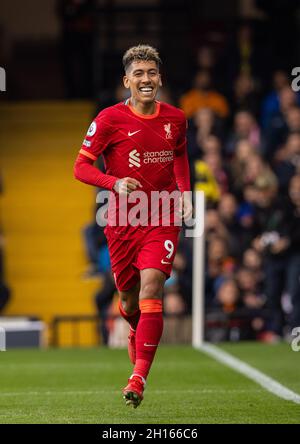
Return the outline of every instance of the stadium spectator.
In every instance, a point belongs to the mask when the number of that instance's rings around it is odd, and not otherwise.
[[[207,70],[213,74],[214,70],[216,66],[216,60],[215,53],[212,47],[211,47],[207,45],[204,45],[199,48],[198,49],[196,57],[196,61],[197,69],[200,70]]]
[[[188,131],[188,150],[190,162],[199,157],[203,154],[204,148],[203,146],[207,140],[211,136],[216,136],[219,140],[223,140],[223,127],[220,119],[215,115],[211,109],[207,108],[204,108],[197,111],[192,119],[189,120]]]
[[[205,224],[205,237],[207,242],[209,242],[216,237],[224,238],[227,237],[228,233],[225,226],[222,222],[221,218],[217,210],[218,209],[209,209],[206,211]]]
[[[258,291],[258,278],[255,273],[255,272],[245,267],[240,267],[236,273],[237,283],[242,295],[251,294],[256,294]]]
[[[262,274],[262,258],[260,254],[255,250],[252,248],[248,248],[250,249],[244,250],[243,257],[243,266],[252,271],[255,273],[257,278],[259,282],[262,282],[263,275]]]
[[[232,157],[236,151],[236,147],[237,143],[241,140],[246,140],[254,146],[258,150],[262,153],[264,148],[260,129],[253,115],[248,111],[240,111],[235,114],[234,119],[234,130],[230,135],[225,146],[225,152],[228,157]]]
[[[183,314],[186,310],[184,299],[179,289],[178,282],[178,277],[176,271],[173,270],[170,278],[166,281],[164,291],[164,315],[168,316],[171,315],[178,315]]]
[[[273,90],[265,97],[262,103],[261,116],[261,120],[262,128],[265,129],[270,125],[271,120],[273,116],[279,113],[280,109],[280,102],[279,97],[280,91],[285,88],[290,86],[289,78],[286,72],[282,70],[277,70],[273,73],[272,82],[273,86]]]
[[[300,173],[300,133],[296,132],[297,133],[291,133],[288,137],[286,143],[282,149],[278,150],[276,158],[277,162],[275,164],[274,170],[277,176],[279,182],[280,192],[285,195],[287,195],[288,186],[291,179],[296,173]]]
[[[222,118],[227,118],[229,114],[229,107],[226,98],[212,87],[212,81],[210,73],[206,70],[199,70],[196,75],[194,81],[194,87],[183,95],[180,99],[179,102],[181,108],[185,113],[188,119],[192,117],[199,109],[205,108],[209,108]]]
[[[166,282],[164,296],[164,312],[166,315],[183,314],[191,311],[191,299],[192,293],[191,282],[192,264],[190,259],[192,255],[190,249],[187,239],[182,236],[180,237],[178,250],[176,253],[173,264],[173,269],[171,277]]]
[[[227,313],[231,313],[235,311],[240,303],[240,294],[239,289],[235,280],[233,279],[225,279],[219,286],[216,292],[216,296],[215,305],[220,308],[223,312]]]
[[[232,269],[231,266],[232,262],[232,258],[229,257],[228,247],[227,243],[227,239],[222,237],[214,236],[211,240],[208,247],[208,268],[212,275],[216,276],[216,277],[228,272],[230,273]]]
[[[255,292],[247,291],[243,293],[242,298],[242,303],[244,307],[252,311],[254,309],[262,309],[265,302],[264,299],[262,295]],[[262,326],[259,328],[262,329]]]
[[[284,287],[284,276],[287,259],[287,249],[289,242],[286,229],[285,220],[285,208],[281,199],[277,196],[278,188],[276,182],[269,182],[263,175],[255,181],[255,185],[257,192],[256,196],[255,215],[255,219],[257,234],[252,244],[254,249],[260,254],[264,254],[264,269],[265,273],[264,286],[264,293],[266,296],[267,305],[272,315],[272,318],[269,327],[273,339],[283,334],[284,314],[282,309],[281,300]]]
[[[239,207],[237,216],[240,228],[239,233],[238,240],[240,248],[240,251],[244,252],[246,250],[250,247],[255,234],[254,204],[255,200],[256,192],[255,187],[249,185],[244,188],[244,195],[245,201],[241,203]]]
[[[180,315],[184,313],[186,309],[183,298],[176,288],[175,288],[170,289],[167,284],[164,297],[164,315],[168,316],[169,315]]]
[[[236,146],[235,157],[238,161],[246,163],[251,154],[253,154],[257,153],[257,151],[256,147],[251,144],[247,139],[241,139],[237,144]]]
[[[283,327],[287,324],[286,314],[284,313],[281,300],[284,290],[287,290],[292,302],[292,310],[289,323],[291,329],[299,325],[300,317],[300,285],[299,281],[300,263],[300,196],[300,176],[296,175],[291,180],[289,188],[289,199],[287,204],[276,198],[276,188],[267,190],[262,190],[258,195],[259,214],[257,216],[257,221],[260,225],[260,234],[253,242],[254,248],[259,252],[264,254],[264,264],[265,272],[264,291],[267,301],[267,306],[270,310],[271,316],[268,322],[268,341],[274,341],[284,333]]]
[[[291,106],[289,110],[287,111],[286,120],[287,120],[288,132],[299,132],[300,130],[300,107],[296,106]]]
[[[245,166],[244,175],[243,179],[244,185],[249,184],[254,184],[256,179],[260,176],[264,176],[267,169],[269,169],[267,165],[264,162],[262,157],[258,154],[253,154],[248,158],[246,163]]]
[[[237,78],[240,74],[247,74],[255,79],[258,78],[262,84],[263,83],[266,75],[266,65],[263,56],[264,49],[262,43],[257,44],[255,33],[252,24],[247,22],[243,22],[236,29],[234,36],[230,39],[228,44],[224,51],[221,62],[224,74],[223,75],[224,89],[230,94],[230,89],[229,85],[231,85],[233,80]]]
[[[255,116],[258,117],[258,105],[259,103],[257,90],[254,79],[251,75],[245,72],[241,72],[235,80],[233,86],[232,97],[230,101],[232,115],[241,110],[246,110],[250,112]]]
[[[206,153],[203,157],[204,162],[207,164],[210,169],[217,183],[220,196],[221,196],[227,192],[229,187],[229,182],[228,175],[222,163],[222,158],[220,154],[221,153],[213,152],[209,152],[211,153]]]
[[[217,154],[221,155],[221,142],[219,138],[213,135],[211,135],[209,136],[203,140],[202,147],[203,154]]]
[[[86,250],[86,254],[89,261],[89,266],[87,271],[84,275],[85,278],[95,277],[95,276],[101,280],[100,288],[96,293],[94,297],[94,301],[100,321],[99,328],[99,334],[103,345],[108,345],[109,339],[109,330],[108,325],[110,308],[116,288],[112,275],[106,239],[104,233],[103,227],[101,227],[95,222],[84,227],[83,232],[83,236]]]
[[[241,254],[241,246],[239,241],[241,228],[239,224],[237,216],[238,214],[238,206],[237,201],[234,195],[229,193],[225,193],[222,197],[218,205],[218,213],[221,221],[227,233],[228,243],[230,255],[238,258]]]
[[[216,294],[218,286],[223,279],[232,277],[235,267],[236,263],[233,257],[229,256],[229,251],[226,237],[212,236],[208,242],[207,251],[206,281],[206,297],[208,304],[212,304]]]
[[[108,326],[109,314],[109,310],[113,300],[114,295],[117,290],[115,284],[111,271],[106,271],[102,276],[101,289],[96,293],[95,298],[95,303],[100,320],[99,333],[101,334],[102,344],[107,346],[109,342],[109,330]]]
[[[244,185],[244,176],[246,167],[248,160],[251,156],[257,152],[256,148],[251,145],[251,143],[244,139],[241,139],[236,145],[236,149],[232,159],[229,164],[230,177],[232,190],[235,195],[241,200],[243,195]]]
[[[237,219],[236,220],[237,212],[237,202],[235,197],[233,194],[227,193],[222,196],[222,200],[219,202],[218,209],[219,214],[222,221],[227,227],[236,227]]]
[[[192,284],[193,262],[193,242],[192,238],[184,238],[182,235],[179,243],[179,247],[177,256],[175,259],[175,266],[178,271],[178,284],[180,293],[184,300],[185,308],[187,313],[191,313],[192,307]]]
[[[297,96],[290,86],[286,86],[279,92],[279,101],[280,107],[278,112],[273,117],[265,130],[266,156],[267,158],[272,159],[275,153],[285,142],[290,131],[297,131],[300,129],[299,114],[297,103]]]
[[[202,160],[195,160],[193,167],[193,173],[192,173],[194,188],[195,191],[203,191],[205,195],[207,207],[212,207],[216,205],[220,198],[220,190],[217,182],[210,168],[207,163]]]
[[[240,26],[237,31],[236,48],[236,52],[232,51],[231,55],[235,56],[236,66],[236,74],[243,73],[252,74],[255,70],[255,63],[254,58],[256,54],[255,48],[253,28],[249,24],[245,23]],[[236,75],[233,75],[232,78],[236,78]]]
[[[218,91],[223,85],[223,73],[220,67],[219,63],[217,50],[213,47],[208,44],[204,44],[198,48],[196,54],[194,67],[193,71],[196,72],[200,70],[206,70],[210,73],[213,80],[213,83]]]
[[[245,166],[244,177],[243,182],[244,180],[244,185],[255,185],[257,180],[261,180],[262,184],[264,182],[277,185],[277,181],[276,177],[274,173],[268,164],[263,159],[259,154],[254,154],[248,158],[248,160]]]
[[[289,200],[286,215],[286,227],[289,241],[288,244],[288,263],[286,264],[287,282],[287,290],[291,298],[292,306],[292,311],[290,321],[290,325],[291,329],[300,325],[300,282],[299,278],[300,274],[300,174],[297,174],[291,179],[288,192]]]
[[[83,238],[87,257],[89,262],[89,266],[87,271],[85,274],[86,277],[96,275],[101,272],[102,264],[98,262],[100,258],[99,253],[102,246],[106,245],[106,239],[104,233],[103,228],[98,225],[95,220],[95,222],[86,225],[83,229]]]

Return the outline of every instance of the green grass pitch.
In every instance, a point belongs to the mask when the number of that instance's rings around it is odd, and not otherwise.
[[[170,347],[162,346],[159,350],[149,378],[143,403],[135,410],[125,405],[121,395],[121,390],[126,383],[131,370],[126,350],[88,349],[13,350],[0,353],[0,423],[46,423],[145,424],[227,423],[300,423],[300,405],[280,399],[253,382],[202,353],[189,347]],[[287,344],[268,346],[256,343],[224,344],[222,348],[267,374],[295,392],[300,394],[300,352],[293,352]]]

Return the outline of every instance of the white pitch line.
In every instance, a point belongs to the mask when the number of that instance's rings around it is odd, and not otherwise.
[[[287,388],[275,380],[249,365],[235,357],[215,346],[211,344],[206,343],[197,349],[204,352],[218,361],[224,364],[255,382],[273,394],[281,398],[295,403],[300,405],[300,395]]]

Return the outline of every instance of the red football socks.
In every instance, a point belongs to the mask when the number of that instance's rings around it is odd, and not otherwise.
[[[122,305],[121,301],[119,301],[119,310],[121,315],[130,325],[131,329],[135,331],[137,327],[140,317],[141,312],[139,308],[134,312],[131,314],[127,314],[123,308]]]
[[[146,380],[156,352],[163,330],[162,300],[148,299],[139,301],[141,313],[136,332],[136,363],[133,371],[133,375],[141,376],[142,380]]]

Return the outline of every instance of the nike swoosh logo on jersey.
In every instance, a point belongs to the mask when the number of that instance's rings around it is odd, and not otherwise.
[[[128,131],[128,136],[132,136],[137,133],[141,131],[142,130],[136,130],[138,131],[132,132]]]
[[[157,347],[157,345],[150,344],[144,343],[144,346],[149,347]]]
[[[161,260],[161,263],[164,264],[171,264],[171,262],[167,262],[163,260]]]

